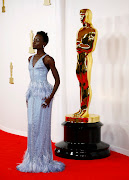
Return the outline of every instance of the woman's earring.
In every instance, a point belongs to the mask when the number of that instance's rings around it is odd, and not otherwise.
[[[43,47],[44,49],[44,44]]]

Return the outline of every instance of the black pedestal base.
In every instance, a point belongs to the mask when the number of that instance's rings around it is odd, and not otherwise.
[[[64,127],[64,141],[62,141],[58,143],[55,144],[56,147],[55,151],[55,155],[63,158],[80,160],[84,160],[99,159],[107,157],[110,155],[109,145],[101,141],[100,140],[100,130],[102,125],[103,124],[99,122],[95,123],[73,123],[65,122],[63,123]]]
[[[86,144],[84,143],[82,144],[66,142],[62,141],[63,142],[60,142],[56,144],[55,155],[63,158],[71,159],[82,160],[86,160],[99,159],[107,157],[110,155],[110,152],[108,148],[109,148],[109,145],[103,142],[102,142],[95,144]]]

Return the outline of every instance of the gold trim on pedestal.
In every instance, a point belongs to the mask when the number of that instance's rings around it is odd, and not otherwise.
[[[65,121],[73,123],[93,123],[100,122],[100,116],[95,114],[89,114],[89,116],[85,118],[81,117],[76,117],[72,115],[74,114],[69,114],[65,116]]]

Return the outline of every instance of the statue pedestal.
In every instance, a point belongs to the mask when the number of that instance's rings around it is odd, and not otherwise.
[[[55,155],[63,158],[72,159],[84,160],[87,159],[99,159],[107,157],[110,155],[109,146],[109,145],[101,141],[101,126],[104,125],[100,122],[99,121],[99,116],[97,115],[90,115],[89,118],[76,118],[71,116],[73,115],[69,115],[67,116],[66,117],[66,121],[61,125],[64,125],[64,141],[62,141],[58,143],[55,144],[56,148],[55,151]]]

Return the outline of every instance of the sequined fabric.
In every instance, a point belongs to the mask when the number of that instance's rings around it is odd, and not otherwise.
[[[28,67],[30,74],[30,78],[31,80],[28,88],[26,94],[26,100],[28,100],[27,117],[28,115],[28,131],[27,148],[23,156],[23,160],[22,163],[17,163],[16,169],[22,172],[32,172],[36,173],[41,172],[47,173],[48,172],[57,172],[62,171],[66,168],[64,163],[53,160],[53,157],[51,143],[51,117],[52,101],[54,100],[51,101],[49,107],[44,108],[40,107],[43,102],[42,98],[48,97],[51,94],[53,87],[47,80],[47,76],[48,70],[44,64],[43,59],[46,55],[46,54],[40,58],[36,63],[34,67],[33,66],[33,62],[34,54],[32,57],[28,66]]]

